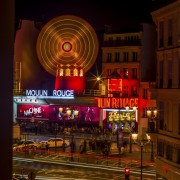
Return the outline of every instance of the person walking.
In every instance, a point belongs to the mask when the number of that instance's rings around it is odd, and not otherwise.
[[[48,155],[49,153],[49,145],[46,141],[46,146],[45,144],[46,147],[46,151]]]

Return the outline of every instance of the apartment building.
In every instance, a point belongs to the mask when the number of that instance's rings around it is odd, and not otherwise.
[[[154,54],[154,43],[150,43],[147,37],[152,40],[153,31],[151,31],[153,25],[147,24],[142,24],[142,30],[141,28],[137,31],[126,32],[112,33],[104,33],[104,41],[102,47],[102,70],[104,79],[104,83],[106,88],[107,95],[111,98],[119,98],[119,101],[125,102],[123,106],[118,107],[122,109],[126,109],[127,104],[132,110],[135,105],[137,109],[135,121],[136,126],[133,130],[139,133],[139,137],[141,138],[145,137],[147,132],[155,133],[155,125],[152,126],[150,122],[146,112],[148,108],[156,108],[156,101],[151,99],[151,94],[149,90],[152,85],[154,86],[155,78],[154,81],[151,74],[149,73],[153,74],[151,70],[152,66],[152,59],[155,60],[156,59],[152,58]],[[116,119],[108,122],[121,128],[127,127],[126,121]],[[131,103],[133,98],[137,99]],[[152,32],[147,35],[147,32]],[[147,46],[151,47],[153,48],[148,48]],[[153,52],[149,52],[151,49]],[[129,121],[129,127],[131,124]]]
[[[159,110],[158,113],[158,119],[157,150],[157,156],[156,160],[157,166],[157,179],[174,180],[180,179],[180,0],[174,2],[155,10],[151,13],[153,18],[154,23],[156,24],[157,36],[157,70],[156,79],[157,87],[152,93],[154,97],[156,97]]]

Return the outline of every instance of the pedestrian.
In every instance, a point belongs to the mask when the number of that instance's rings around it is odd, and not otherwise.
[[[90,138],[89,143],[89,150],[92,150],[92,140]]]
[[[85,139],[83,144],[84,148],[83,146],[83,152],[86,152],[87,148],[87,143]]]
[[[123,147],[124,149],[122,150],[127,151],[127,141],[124,141],[123,143]]]
[[[72,141],[70,145],[71,147],[71,153],[74,153],[76,150],[76,146],[74,141]]]
[[[46,152],[49,153],[49,145],[46,141]]]
[[[92,151],[96,151],[95,150],[96,143],[94,137],[92,140],[92,146],[91,144],[92,148]]]

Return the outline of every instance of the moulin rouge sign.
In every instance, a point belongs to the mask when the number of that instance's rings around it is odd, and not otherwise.
[[[138,98],[98,98],[98,107],[101,108],[123,108],[127,105],[131,106],[129,107],[132,108],[135,104],[137,107],[138,103]]]
[[[55,90],[51,91],[47,90],[26,90],[26,96],[36,97],[41,98],[74,98],[74,90]]]

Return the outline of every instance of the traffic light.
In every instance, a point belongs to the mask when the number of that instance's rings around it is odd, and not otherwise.
[[[124,171],[125,175],[125,180],[129,180],[130,170],[129,168],[125,168],[125,173]]]

